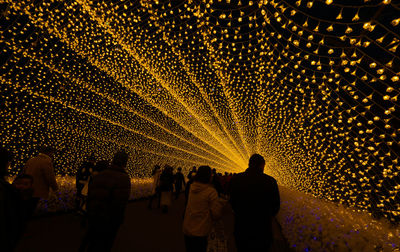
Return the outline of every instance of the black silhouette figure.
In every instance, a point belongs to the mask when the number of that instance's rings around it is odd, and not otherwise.
[[[238,252],[257,251],[267,251],[270,249],[273,239],[272,229],[271,225],[273,217],[278,213],[280,206],[280,198],[277,183],[274,178],[263,173],[265,164],[264,158],[258,154],[253,154],[249,161],[249,168],[244,172],[238,174],[231,179],[230,186],[230,202],[234,213],[235,221],[234,232],[235,240]]]
[[[163,214],[168,212],[168,207],[171,205],[173,188],[174,178],[173,171],[173,167],[166,165],[163,171],[160,176],[159,188],[161,192],[161,206]]]
[[[159,165],[155,165],[155,166],[152,173],[153,178],[152,193],[149,199],[148,208],[148,209],[152,209],[152,203],[155,198],[157,199],[157,205],[159,209],[160,207],[161,192],[160,189],[159,184],[161,172],[161,168]]]
[[[181,192],[183,186],[186,186],[186,184],[184,176],[182,173],[182,169],[183,168],[179,167],[175,175],[175,199],[178,199]]]
[[[87,204],[87,211],[89,227],[79,251],[86,251],[86,247],[88,247],[87,251],[106,252],[111,250],[120,225],[124,222],[125,209],[129,199],[131,188],[131,184],[130,179],[125,170],[128,160],[128,156],[125,152],[121,151],[116,153],[109,169],[107,169],[94,176],[89,185]]]

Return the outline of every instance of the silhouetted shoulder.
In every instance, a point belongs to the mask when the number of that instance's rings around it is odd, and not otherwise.
[[[271,183],[277,183],[276,179],[273,177],[266,174],[262,174],[264,179],[267,180]]]

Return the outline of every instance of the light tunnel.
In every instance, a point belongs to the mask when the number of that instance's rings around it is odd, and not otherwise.
[[[374,217],[396,224],[400,219],[400,171],[399,156],[400,122],[399,118],[400,52],[400,2],[393,0],[210,0],[168,1],[161,0],[119,1],[57,0],[23,1],[1,0],[1,33],[0,140],[16,155],[10,169],[11,176],[17,174],[28,158],[32,156],[40,145],[47,144],[56,147],[55,167],[58,175],[74,175],[78,165],[92,153],[99,159],[110,159],[116,150],[125,149],[130,155],[128,170],[131,177],[149,177],[153,166],[159,164],[189,169],[194,166],[208,165],[220,172],[238,173],[245,170],[251,154],[258,153],[267,159],[265,172],[277,179],[279,185],[313,197],[367,212]]]

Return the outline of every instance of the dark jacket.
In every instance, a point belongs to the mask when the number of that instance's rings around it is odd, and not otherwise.
[[[160,176],[159,187],[160,191],[173,191],[174,175],[171,173],[163,172]]]
[[[181,172],[177,172],[175,175],[175,188],[182,188],[182,184],[184,187],[186,184],[184,176]]]
[[[246,235],[257,234],[265,237],[264,235],[269,236],[272,240],[272,231],[271,226],[272,218],[278,213],[280,206],[280,199],[279,192],[276,180],[272,177],[257,171],[247,169],[246,171],[235,176],[231,179],[229,188],[230,194],[230,203],[231,203],[235,218],[235,235]]]
[[[120,224],[123,222],[126,206],[129,199],[131,188],[130,178],[124,169],[116,166],[111,166],[110,168],[95,175],[89,185],[87,204],[87,208],[89,220],[98,221],[108,223],[116,223]]]
[[[212,179],[212,183],[218,194],[219,196],[223,191],[222,185],[221,185],[219,176],[216,174],[214,174]]]

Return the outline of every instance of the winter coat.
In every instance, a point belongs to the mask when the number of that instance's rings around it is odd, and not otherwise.
[[[186,184],[185,179],[182,173],[181,172],[177,172],[175,175],[175,188],[177,188],[181,189],[183,184],[184,187]]]
[[[131,182],[129,177],[124,168],[116,166],[111,166],[110,168],[105,170],[94,176],[89,185],[87,204],[87,209],[89,220],[100,222],[107,224],[113,223],[116,224],[121,224],[123,221],[125,213],[125,209],[129,199],[131,190]]]
[[[212,226],[214,221],[218,220],[222,215],[222,211],[226,201],[219,199],[216,190],[209,184],[205,184],[197,182],[193,182],[190,188],[189,196],[184,218],[183,227],[183,234],[190,236],[208,236],[211,231]]]
[[[173,191],[174,175],[172,174],[163,172],[160,176],[159,185],[160,191],[164,192],[169,191]]]
[[[33,178],[33,197],[38,198],[48,199],[49,195],[49,191],[50,187],[53,191],[58,191],[58,186],[56,181],[52,158],[44,154],[40,153],[39,155],[35,157],[28,160],[23,171],[27,174],[31,175]]]
[[[246,171],[235,176],[231,179],[229,187],[230,195],[230,201],[235,219],[235,235],[247,235],[255,234],[260,235],[266,238],[270,237],[272,240],[272,231],[271,226],[272,218],[278,213],[280,206],[280,199],[279,192],[276,180],[274,178],[256,170],[248,169]]]

